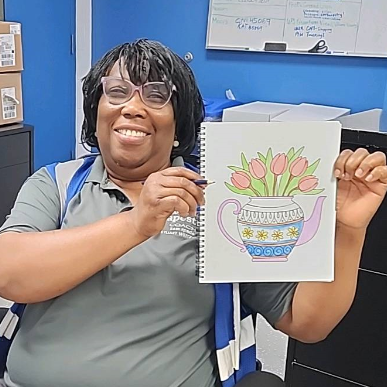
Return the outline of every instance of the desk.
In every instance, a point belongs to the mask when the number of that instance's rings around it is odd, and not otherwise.
[[[286,375],[286,387],[357,387],[361,386],[378,387],[387,387],[387,381],[387,265],[387,198],[373,219],[368,229],[359,272],[359,278],[357,291],[353,305],[343,320],[323,342],[315,344],[303,344],[294,340],[289,341]],[[359,147],[366,147],[372,152],[378,150],[387,153],[387,135],[381,133],[344,130],[342,138],[342,148],[349,148],[353,150]]]

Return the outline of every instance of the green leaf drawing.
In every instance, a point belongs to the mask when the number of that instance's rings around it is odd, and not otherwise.
[[[296,156],[297,153],[298,155],[302,153],[303,148],[299,149],[296,154],[295,152],[294,147],[293,147],[288,151],[287,155],[288,163],[286,171],[281,175],[278,187],[278,196],[280,196],[284,195],[284,190],[285,190],[290,178],[290,165],[294,158],[299,156]]]
[[[285,196],[288,195],[289,195],[290,192],[297,187],[300,180],[301,179],[306,176],[312,175],[314,173],[318,166],[320,162],[320,158],[313,163],[313,164],[309,166],[303,174],[298,177],[295,177],[290,183],[284,192],[281,193]],[[293,195],[296,193],[292,193]]]
[[[285,173],[281,176],[279,184],[278,192],[278,196],[282,196],[284,195],[284,191],[288,182],[290,178],[290,172],[288,168]]]
[[[247,189],[243,190],[239,189],[232,185],[226,182],[225,183],[226,187],[231,191],[234,193],[249,196],[256,196],[256,195],[251,189]]]
[[[257,153],[257,154],[260,160],[265,164],[266,164],[266,158],[262,153],[258,152]]]
[[[249,171],[249,164],[246,158],[246,157],[242,151],[241,156],[242,166],[245,171]]]
[[[316,170],[320,162],[320,159],[319,159],[314,162],[314,163],[309,166],[301,177],[309,175],[313,175],[313,174]]]
[[[227,167],[233,171],[237,172],[241,171],[246,172],[243,168],[235,166],[229,166]],[[250,175],[250,174],[248,171],[247,173]]]
[[[289,184],[289,179],[291,178],[290,171],[290,167],[293,161],[295,161],[302,153],[305,147],[301,147],[298,151],[294,153],[292,157],[289,160],[288,164],[288,168],[281,178],[279,189],[279,195],[287,196],[291,190],[297,187],[299,180],[304,176],[313,174],[316,169],[318,165],[319,161],[314,163],[310,166],[308,168],[301,176],[292,179]]]
[[[299,157],[305,148],[306,147],[302,147],[295,153],[294,153],[293,157],[288,161],[290,161],[289,164],[293,161]]]
[[[288,160],[291,160],[293,157],[295,153],[294,148],[293,146],[288,152],[287,155]]]
[[[290,192],[296,188],[297,188],[300,178],[301,177],[295,177],[290,183],[286,189],[284,193],[283,191],[283,196],[288,196]],[[297,193],[293,192],[292,191],[292,195],[294,195]]]
[[[267,152],[265,165],[266,165],[267,172],[266,176],[266,180],[268,187],[268,194],[269,196],[273,196],[274,194],[273,186],[274,182],[274,174],[272,173],[270,168],[273,157],[272,149],[270,147]]]
[[[256,190],[260,195],[261,196],[266,196],[266,192],[264,183],[262,181],[255,178],[252,178],[252,180],[251,184],[255,191]]]
[[[286,171],[279,177],[278,181],[276,181],[276,177],[271,170],[271,165],[273,158],[273,152],[271,147],[269,147],[266,156],[260,152],[256,152],[260,161],[264,163],[266,168],[266,175],[263,180],[257,179],[249,172],[249,163],[244,153],[241,151],[241,167],[235,166],[228,166],[229,169],[235,172],[243,172],[247,173],[251,180],[251,184],[250,188],[244,189],[237,189],[234,185],[224,182],[227,188],[234,193],[249,196],[272,196],[276,195],[280,196],[299,195],[317,195],[324,191],[324,189],[315,189],[309,192],[303,192],[298,189],[298,185],[301,179],[306,176],[312,176],[318,167],[321,159],[319,159],[309,166],[301,176],[295,177],[290,174],[290,166],[302,153],[305,147],[302,147],[297,150],[293,147],[290,148],[286,154],[288,162]]]

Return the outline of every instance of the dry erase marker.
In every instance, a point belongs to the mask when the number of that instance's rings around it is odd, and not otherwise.
[[[333,55],[337,54],[338,55],[342,54],[340,55],[346,55],[349,53],[345,51],[331,51],[329,50],[324,53],[326,54]]]

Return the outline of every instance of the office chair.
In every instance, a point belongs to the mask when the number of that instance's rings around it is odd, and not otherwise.
[[[241,381],[236,384],[236,387],[285,387],[284,381],[276,375],[265,371],[256,371],[258,372],[251,373],[245,376]]]

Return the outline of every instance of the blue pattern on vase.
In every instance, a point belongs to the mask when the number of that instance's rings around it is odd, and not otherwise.
[[[275,258],[276,257],[285,257],[289,255],[292,251],[294,247],[295,243],[293,245],[279,246],[269,246],[261,247],[263,246],[252,245],[246,244],[246,247],[249,254],[253,257]]]
[[[243,207],[238,217],[238,228],[241,239],[246,249],[254,261],[286,261],[288,256],[292,251],[296,244],[301,234],[304,224],[304,215],[300,206],[294,202],[292,197],[274,197],[262,198],[259,197],[255,198],[250,198],[250,202]]]

